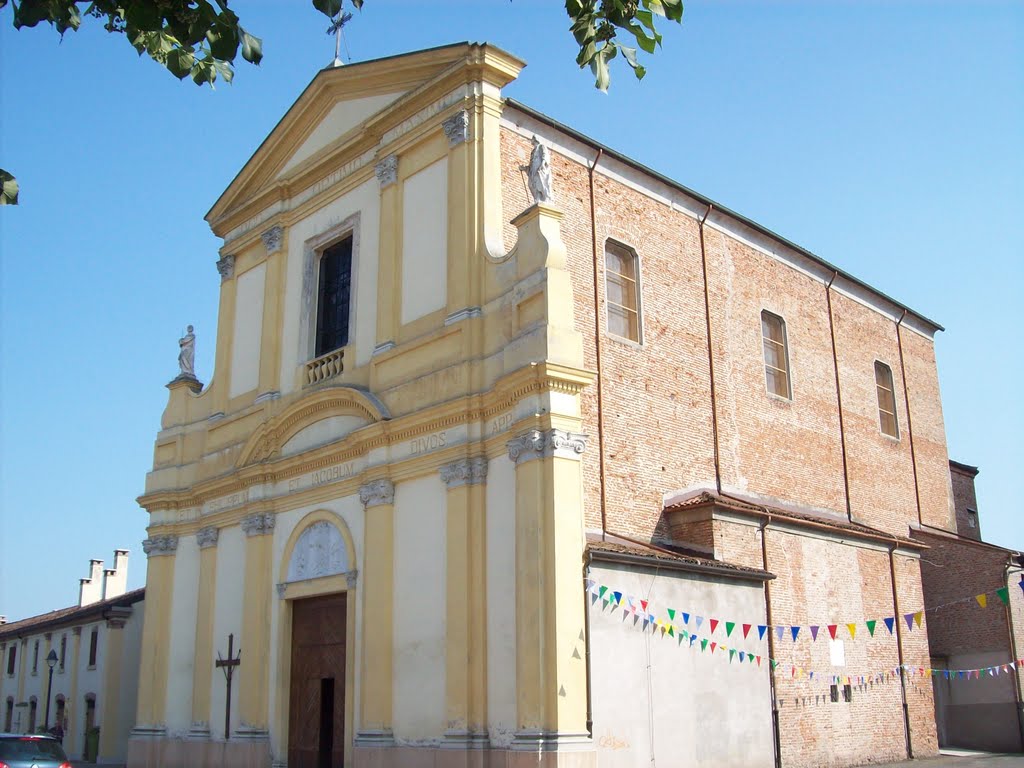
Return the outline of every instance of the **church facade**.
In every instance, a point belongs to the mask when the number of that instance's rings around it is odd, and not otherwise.
[[[141,504],[149,512],[147,597],[138,706],[128,765],[585,766],[821,766],[930,755],[937,751],[931,688],[906,671],[930,663],[926,632],[902,615],[922,609],[919,543],[908,536],[913,527],[955,529],[931,321],[777,235],[501,94],[524,63],[491,45],[461,44],[319,72],[206,216],[222,241],[215,375],[205,388],[195,379],[184,338],[181,376],[172,382]],[[875,617],[890,630],[835,635],[835,626]]]

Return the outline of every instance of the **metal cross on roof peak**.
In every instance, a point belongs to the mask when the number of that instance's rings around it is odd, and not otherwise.
[[[340,56],[340,49],[343,38],[343,27],[353,18],[352,13],[341,11],[333,18],[332,23],[325,32],[329,35],[335,35],[335,55],[332,64],[333,67],[339,67],[345,65]],[[346,42],[346,54],[351,61],[351,59]]]

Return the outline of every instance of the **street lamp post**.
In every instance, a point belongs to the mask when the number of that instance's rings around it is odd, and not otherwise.
[[[58,660],[55,650],[51,649],[45,660],[49,668],[49,672],[46,703],[44,722],[44,731],[48,732],[49,728],[48,722],[49,720],[53,672]]]

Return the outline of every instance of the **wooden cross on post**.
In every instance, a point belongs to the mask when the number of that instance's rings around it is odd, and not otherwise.
[[[232,679],[235,668],[240,665],[240,647],[237,656],[233,656],[233,633],[229,635],[227,659],[222,659],[219,652],[215,666],[223,669],[226,680],[226,696],[224,737],[227,741],[230,735],[230,723],[231,701]]]

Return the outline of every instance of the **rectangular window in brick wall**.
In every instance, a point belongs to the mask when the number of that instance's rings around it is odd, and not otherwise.
[[[874,365],[879,415],[880,428],[883,433],[894,438],[899,438],[899,432],[897,416],[892,372],[889,366],[877,360]]]
[[[639,272],[637,255],[628,248],[609,241],[606,245],[606,279],[607,327],[609,332],[638,343],[641,341],[640,329]]]
[[[767,392],[791,400],[791,390],[785,321],[780,317],[767,311],[762,311],[761,316],[762,324],[763,346]]]

